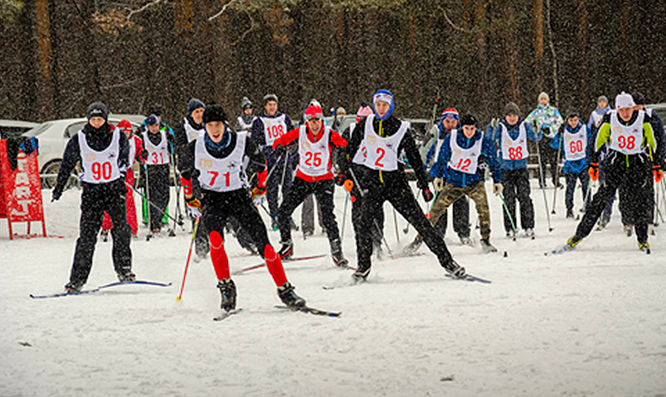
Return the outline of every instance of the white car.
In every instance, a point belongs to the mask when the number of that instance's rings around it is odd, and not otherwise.
[[[11,120],[0,120],[0,138],[4,139],[21,136],[22,134],[35,127],[39,125],[38,123],[29,122],[25,121]]]
[[[67,144],[70,138],[84,127],[87,122],[86,118],[74,118],[72,119],[66,119],[50,121],[41,124],[23,134],[23,136],[32,137],[37,137],[39,144],[39,150],[38,161],[42,183],[42,188],[51,188],[55,186],[58,172],[61,164],[64,151]],[[111,114],[108,119],[109,123],[114,125],[126,118],[136,130],[145,117],[134,115],[117,115]],[[76,178],[70,178],[70,183],[76,183]]]

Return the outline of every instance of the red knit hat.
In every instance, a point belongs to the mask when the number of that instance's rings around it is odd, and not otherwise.
[[[118,122],[117,127],[123,131],[127,133],[128,132],[132,133],[132,127],[131,123],[127,120],[122,120]]]
[[[317,120],[321,120],[325,117],[323,117],[323,112],[320,106],[315,105],[311,105],[306,108],[305,113],[305,120],[308,121]]]
[[[443,111],[441,116],[441,120],[443,120],[447,118],[453,118],[457,120],[459,120],[459,115],[458,111],[454,108],[448,108]]]

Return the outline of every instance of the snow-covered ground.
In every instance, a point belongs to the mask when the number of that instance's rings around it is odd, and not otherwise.
[[[65,238],[8,239],[6,222],[0,220],[0,355],[3,363],[0,375],[0,396],[408,396],[517,396],[583,395],[588,396],[666,396],[666,241],[661,226],[656,237],[651,237],[652,255],[638,251],[635,237],[628,238],[622,231],[617,208],[607,230],[592,233],[574,252],[546,257],[543,253],[563,244],[574,231],[576,222],[564,218],[564,192],[559,190],[557,215],[552,215],[553,231],[549,233],[542,195],[534,182],[532,194],[537,214],[537,240],[508,240],[501,229],[501,201],[490,198],[494,233],[492,239],[500,253],[484,255],[479,247],[463,247],[450,229],[446,240],[455,257],[470,273],[493,280],[491,285],[450,280],[425,246],[419,250],[426,255],[404,259],[375,261],[367,284],[324,290],[323,285],[343,285],[351,272],[334,268],[330,258],[284,264],[289,278],[313,307],[344,312],[338,319],[277,310],[273,306],[280,303],[273,282],[265,268],[234,276],[242,312],[221,322],[211,321],[220,311],[215,277],[209,260],[191,264],[182,301],[177,301],[190,241],[187,231],[179,231],[176,238],[133,241],[134,270],[139,279],[172,282],[172,287],[123,286],[88,295],[39,300],[30,299],[29,294],[59,293],[68,279],[78,227],[79,191],[67,191],[58,203],[50,203],[50,191],[44,191],[48,233]],[[111,244],[99,242],[87,289],[116,280],[110,257]],[[413,227],[404,235],[405,221],[398,215],[399,243],[396,238],[392,209],[387,205],[386,239],[396,252],[414,237]],[[327,240],[317,232],[317,237],[304,241],[300,232],[294,232],[296,256],[329,252]],[[258,257],[248,257],[233,238],[227,239],[232,271],[261,262]],[[353,266],[355,262],[354,234],[347,218],[343,246]],[[341,219],[344,200],[343,189],[336,189],[336,215]],[[278,232],[269,231],[272,243],[279,244]],[[552,204],[552,189],[547,189],[548,201]]]

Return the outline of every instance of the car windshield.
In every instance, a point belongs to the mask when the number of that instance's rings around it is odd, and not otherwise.
[[[41,134],[49,128],[53,123],[51,122],[46,122],[28,131],[24,134],[24,136],[31,137],[35,137]]]

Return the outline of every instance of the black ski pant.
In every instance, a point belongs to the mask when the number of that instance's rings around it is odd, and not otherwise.
[[[626,218],[631,221],[635,228],[637,239],[640,243],[647,242],[647,235],[648,223],[651,217],[654,203],[651,164],[643,154],[626,156],[612,150],[606,161],[605,183],[600,184],[600,188],[593,198],[576,230],[575,240],[585,238],[591,231],[602,212],[617,190],[621,187],[628,193],[625,199]]]
[[[111,230],[113,243],[112,254],[115,272],[123,274],[131,271],[132,257],[130,246],[131,236],[130,228],[126,219],[125,187],[123,183],[115,181],[102,188],[88,189],[84,186],[81,199],[80,233],[77,240],[73,263],[70,276],[70,282],[86,282],[90,273],[98,234],[102,225],[104,212],[110,216],[114,226]]]
[[[257,209],[254,205],[247,190],[242,188],[228,192],[216,192],[207,190],[203,192],[202,211],[203,226],[209,235],[214,231],[218,232],[220,236],[224,236],[224,229],[228,222],[232,217],[238,220],[239,224],[248,234],[252,241],[258,249],[259,254],[263,259],[266,246],[270,244],[265,225]]]
[[[567,210],[573,210],[574,204],[574,198],[575,188],[578,180],[580,180],[583,199],[584,202],[587,198],[589,205],[589,196],[588,198],[587,193],[589,182],[589,175],[587,170],[577,173],[565,173],[566,186],[565,199],[565,203]]]
[[[291,226],[289,218],[295,209],[304,201],[306,197],[314,193],[317,205],[322,210],[322,222],[327,231],[327,235],[332,248],[334,240],[340,241],[338,225],[335,218],[333,197],[335,185],[333,180],[325,180],[313,182],[308,182],[298,177],[295,177],[289,193],[284,199],[278,210],[278,222],[282,243],[291,239]]]
[[[281,194],[282,200],[289,195],[289,191],[292,184],[293,174],[292,162],[282,160],[274,165],[269,165],[269,168],[272,172],[267,182],[267,189],[266,198],[268,202],[269,210],[271,218],[276,218],[278,215],[279,201],[278,196],[281,189]]]
[[[507,214],[507,210],[503,211],[504,228],[507,233],[513,230],[512,225],[512,219],[516,229],[518,228],[518,224],[516,216],[516,200],[520,206],[520,224],[523,229],[533,229],[535,224],[534,217],[534,206],[530,195],[531,191],[528,170],[524,169],[510,170],[502,169],[502,181],[505,203],[511,218]]]
[[[537,143],[539,146],[539,153],[540,169],[544,173],[540,176],[539,183],[545,185],[546,183],[546,174],[547,164],[550,164],[550,172],[552,181],[554,186],[557,187],[558,183],[557,179],[558,155],[558,150],[550,146],[552,138],[545,137]]]
[[[461,238],[470,236],[469,209],[469,200],[467,196],[462,196],[452,204],[452,219],[454,232]],[[434,228],[444,237],[448,226],[448,208],[438,220]]]
[[[315,214],[314,195],[308,195],[304,200],[302,204],[301,211],[301,229],[303,233],[309,232],[314,233],[315,229]],[[323,225],[322,212],[321,207],[317,205],[317,217],[319,225],[323,230],[326,227]]]
[[[370,217],[373,219],[370,232],[373,247],[378,247],[382,245],[385,216],[383,206],[379,206],[374,208],[370,208],[371,213]],[[354,201],[352,204],[351,217],[357,245],[357,252],[358,250],[359,238],[361,231],[361,219],[363,212],[363,198],[358,194],[354,196]]]
[[[634,205],[634,197],[635,193],[629,189],[627,185],[623,184],[618,188],[619,192],[619,209],[620,211],[622,224],[626,226],[636,224],[636,211],[632,208]],[[656,210],[653,205],[648,222],[648,224],[654,224]],[[646,188],[654,198],[654,184],[650,182]]]
[[[369,269],[371,265],[372,245],[372,230],[376,227],[373,209],[382,208],[385,201],[389,201],[393,206],[416,230],[422,237],[429,249],[438,257],[440,264],[444,267],[450,264],[452,257],[441,235],[432,227],[415,198],[404,175],[399,170],[390,175],[384,174],[384,182],[369,183],[367,179],[361,182],[362,186],[363,197],[361,213],[360,232],[356,234],[358,271],[363,271]]]
[[[169,179],[170,169],[170,164],[161,164],[159,165],[147,165],[147,174],[146,185],[147,193],[146,197],[156,206],[148,205],[150,217],[150,230],[160,230],[162,223],[170,198],[170,183]]]

